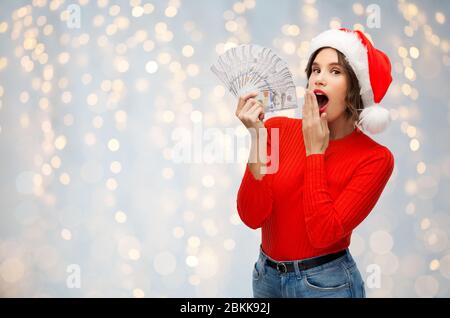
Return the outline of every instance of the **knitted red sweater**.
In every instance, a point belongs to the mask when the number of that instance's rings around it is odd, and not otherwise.
[[[262,249],[272,258],[278,261],[294,260],[308,258],[339,251],[349,246],[352,231],[365,219],[375,205],[392,173],[394,165],[394,157],[388,148],[377,143],[357,128],[350,134],[341,139],[331,140],[325,154],[306,155],[302,131],[302,120],[285,117],[274,117],[267,120],[264,124],[268,131],[268,154],[271,154],[271,128],[279,128],[279,168],[275,174],[265,174],[261,181],[254,178],[247,165],[237,196],[237,209],[241,219],[247,226],[253,229],[262,228]]]

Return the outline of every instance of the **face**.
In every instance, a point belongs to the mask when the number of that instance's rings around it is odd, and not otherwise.
[[[319,104],[319,108],[326,104],[325,112],[327,112],[328,122],[332,122],[338,119],[344,120],[346,105],[345,100],[347,92],[347,79],[344,67],[339,64],[338,55],[335,49],[329,48],[324,48],[318,53],[313,62],[311,75],[308,81],[308,88],[314,91],[317,89],[325,93],[326,97],[321,96],[317,97]]]

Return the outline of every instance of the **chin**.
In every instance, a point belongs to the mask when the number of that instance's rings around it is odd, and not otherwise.
[[[333,115],[330,115],[330,113],[327,113],[327,122],[330,122],[328,123],[335,121],[336,119],[337,118]]]

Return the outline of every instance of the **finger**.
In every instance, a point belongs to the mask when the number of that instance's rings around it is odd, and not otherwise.
[[[263,105],[259,103],[255,105],[256,107],[256,108],[251,110],[253,111],[248,113],[252,121],[256,121],[256,119],[258,119],[260,114],[262,113],[263,109]]]
[[[312,117],[316,119],[319,119],[319,108],[316,96],[315,96],[314,92],[311,92],[311,103]]]
[[[311,94],[310,90],[308,90],[307,95],[307,115],[311,120],[313,115],[312,110],[312,101]]]
[[[306,92],[304,95],[304,102],[302,108],[302,116],[303,120],[305,118],[306,110],[305,111],[306,107]]]
[[[257,102],[257,100],[252,98],[249,98],[245,104],[242,108],[241,113],[243,112],[244,113],[248,112]]]
[[[244,109],[242,113],[248,116],[250,116],[255,110],[256,109],[258,108],[258,105],[256,101],[249,109],[245,110]]]
[[[302,112],[302,118],[305,119],[305,105],[306,97],[303,97],[303,101]]]
[[[309,99],[308,90],[306,90],[304,98],[303,116],[303,119],[305,124],[308,123],[309,119],[310,119],[309,114]]]
[[[252,110],[248,112],[249,114],[257,116],[262,112],[263,112],[263,105],[261,103],[257,102],[254,106],[253,108],[252,106]]]
[[[309,97],[308,96],[306,92],[304,97],[303,114],[303,123],[305,127],[310,119],[308,113],[309,115],[309,111],[308,109],[309,105],[308,100]]]
[[[262,103],[258,102],[258,103],[260,107],[260,109],[258,115],[258,119],[262,121],[264,119],[265,111],[264,105]]]
[[[242,109],[246,103],[249,98],[252,98],[257,96],[258,94],[258,92],[251,92],[249,93],[239,97],[238,106],[236,112],[237,113],[239,113]]]
[[[327,112],[326,114],[325,112],[321,114],[320,118],[322,129],[323,132],[326,133],[328,132],[327,114]]]

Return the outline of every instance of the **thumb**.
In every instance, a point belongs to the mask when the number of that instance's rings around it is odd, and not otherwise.
[[[327,117],[327,113],[322,113],[320,117],[321,122],[323,130],[323,131],[327,131],[328,129]]]

